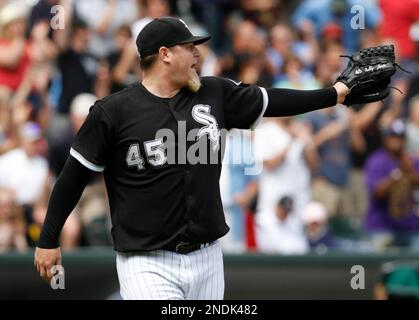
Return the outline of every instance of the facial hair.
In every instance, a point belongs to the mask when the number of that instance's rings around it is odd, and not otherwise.
[[[199,76],[194,68],[190,75],[190,77],[188,81],[188,87],[191,92],[195,93],[200,89],[201,85],[200,77]]]

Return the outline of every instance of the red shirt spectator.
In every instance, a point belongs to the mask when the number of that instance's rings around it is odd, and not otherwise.
[[[380,35],[384,38],[391,38],[398,50],[397,55],[398,56],[403,59],[411,59],[415,57],[416,52],[414,43],[409,36],[409,29],[414,22],[419,20],[419,0],[380,0],[380,6],[382,11],[383,19],[380,28]]]
[[[14,2],[9,2],[0,8],[0,86],[6,87],[15,91],[23,79],[25,72],[30,64],[30,46],[28,41],[25,37],[26,21],[28,14],[28,8],[23,2],[13,1]]]
[[[0,86],[4,86],[9,88],[14,91],[16,90],[22,81],[26,71],[30,66],[31,59],[30,58],[30,43],[25,43],[24,46],[24,51],[19,61],[14,67],[10,68],[0,65]],[[8,52],[8,46],[10,46],[12,41],[4,39],[0,39],[0,50]]]

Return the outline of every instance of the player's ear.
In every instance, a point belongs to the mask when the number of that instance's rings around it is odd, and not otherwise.
[[[162,46],[159,50],[159,54],[160,60],[161,58],[163,62],[170,62],[171,57],[172,53],[170,49],[166,47]]]

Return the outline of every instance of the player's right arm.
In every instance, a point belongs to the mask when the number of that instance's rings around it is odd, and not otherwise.
[[[88,182],[91,175],[91,170],[82,165],[80,162],[71,156],[69,156],[63,169],[55,184],[50,198],[46,216],[42,229],[38,245],[35,251],[34,264],[41,277],[48,281],[52,278],[51,269],[53,265],[61,265],[61,254],[59,246],[59,237],[62,229],[67,218],[78,202],[85,187]]]
[[[81,195],[93,172],[103,172],[106,164],[112,139],[113,125],[110,117],[104,109],[105,105],[109,111],[112,101],[99,101],[91,108],[88,117],[79,131],[70,151],[70,155],[66,162],[64,167],[55,184],[49,202],[46,217],[42,229],[38,245],[35,252],[34,262],[37,269],[43,279],[49,280],[52,276],[50,273],[52,266],[61,264],[61,255],[59,247],[59,236],[66,220],[80,199]]]

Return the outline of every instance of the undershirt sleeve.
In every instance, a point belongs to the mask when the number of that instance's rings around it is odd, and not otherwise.
[[[264,117],[292,116],[324,108],[335,106],[337,102],[337,93],[334,87],[329,87],[329,88],[313,90],[297,90],[293,89],[271,88],[266,89],[268,98],[268,102]]]
[[[93,172],[82,164],[72,156],[69,156],[54,186],[49,202],[46,217],[41,232],[38,247],[47,249],[51,249],[59,247],[59,236],[66,220],[78,202],[86,185],[89,181]]]

